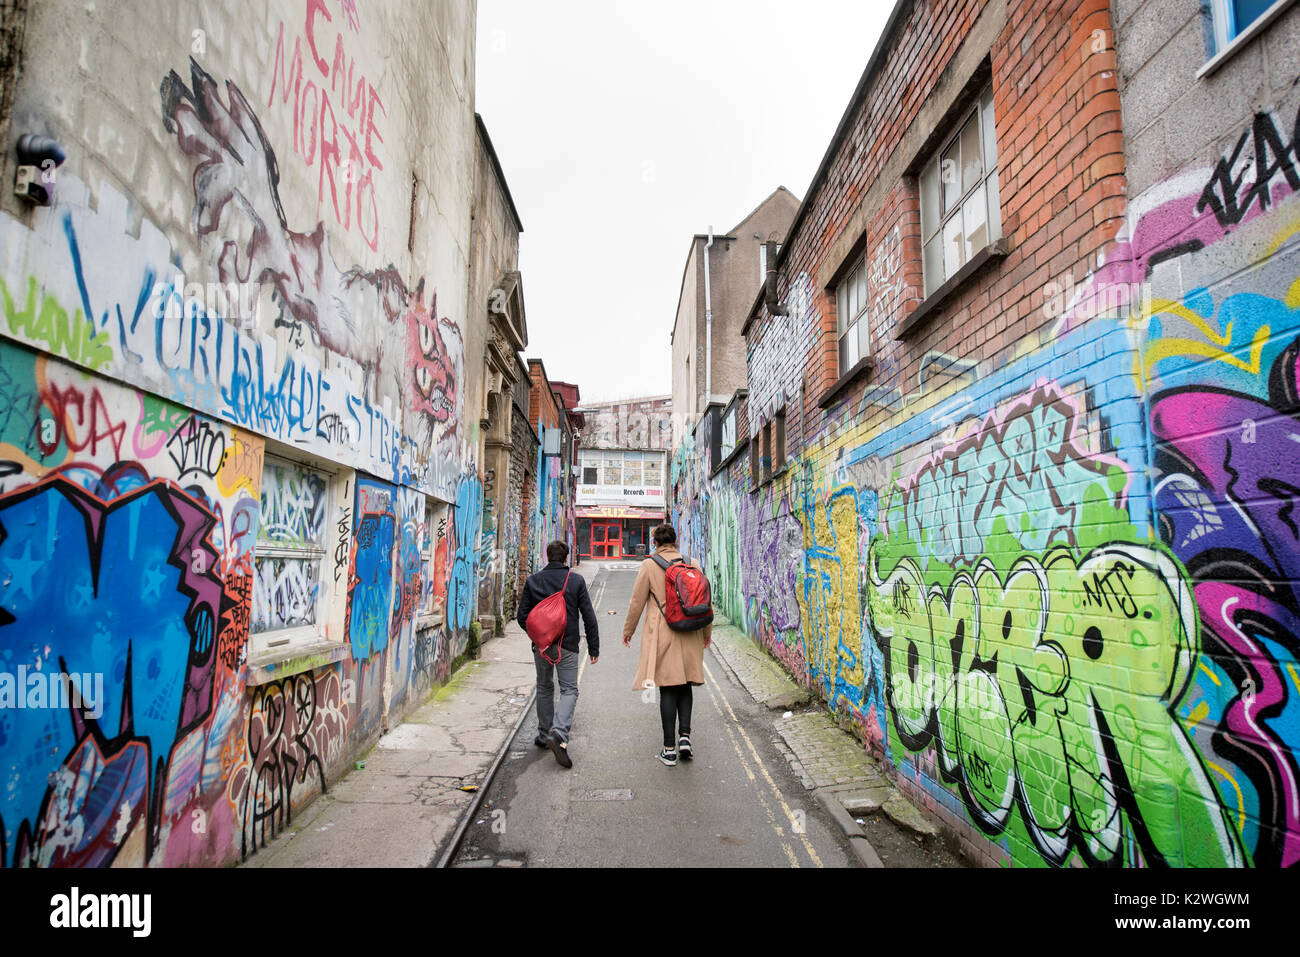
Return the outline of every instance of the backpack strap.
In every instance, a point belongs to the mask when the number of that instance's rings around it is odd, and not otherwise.
[[[652,555],[648,558],[666,572],[672,565],[685,562],[683,558],[679,558],[669,561],[658,555]],[[665,608],[651,589],[650,596],[655,602],[660,611],[662,617],[666,618]]]

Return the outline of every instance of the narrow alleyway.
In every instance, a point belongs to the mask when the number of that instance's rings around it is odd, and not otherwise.
[[[656,757],[660,742],[658,702],[632,690],[640,637],[627,649],[621,643],[622,626],[636,573],[635,562],[585,563],[581,569],[591,583],[594,571],[600,569],[592,589],[601,629],[601,656],[593,667],[585,655],[571,746],[574,768],[561,769],[549,751],[534,748],[535,712],[524,721],[453,866],[521,863],[527,866],[728,866],[844,867],[857,865],[838,827],[800,783],[771,741],[770,719],[746,691],[734,682],[710,651],[705,654],[707,686],[695,689],[692,737],[697,757],[674,767],[663,766]]]

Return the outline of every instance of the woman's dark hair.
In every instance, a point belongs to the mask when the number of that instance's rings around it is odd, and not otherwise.
[[[675,544],[677,540],[676,532],[672,526],[668,524],[663,524],[653,528],[652,537],[653,541],[656,546]]]
[[[555,540],[548,544],[546,554],[549,562],[557,562],[561,563],[565,562],[569,553],[568,547],[563,541]]]

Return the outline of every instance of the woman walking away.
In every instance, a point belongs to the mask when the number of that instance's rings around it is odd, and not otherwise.
[[[666,568],[684,561],[676,545],[677,537],[672,525],[656,526],[652,533],[655,552],[641,564],[624,624],[623,643],[628,647],[644,611],[646,615],[634,688],[640,690],[658,687],[660,691],[660,707],[664,744],[657,757],[667,766],[676,766],[679,757],[686,761],[693,758],[691,739],[692,686],[704,684],[703,651],[711,642],[711,609],[708,623],[697,629],[684,631],[669,628],[666,618]],[[698,563],[691,564],[702,573]]]

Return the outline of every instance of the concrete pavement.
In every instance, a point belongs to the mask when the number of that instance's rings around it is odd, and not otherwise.
[[[806,790],[833,816],[867,867],[965,867],[967,862],[939,839],[939,828],[892,784],[875,761],[852,735],[838,727],[823,705],[793,681],[783,668],[750,638],[719,615],[715,619],[712,652],[746,690],[772,712],[768,719],[779,740],[779,748]]]
[[[530,641],[513,622],[405,721],[380,739],[358,769],[349,772],[294,817],[294,823],[241,867],[430,866],[443,860],[464,828],[465,843],[452,866],[968,866],[938,841],[932,824],[893,787],[860,746],[766,652],[719,616],[706,660],[706,686],[694,690],[696,760],[665,768],[654,756],[660,744],[657,697],[632,691],[640,636],[626,649],[619,638],[637,563],[583,563],[601,629],[601,661],[591,667],[584,646],[577,713],[570,746],[575,768],[560,769],[549,751],[535,749],[534,668]]]
[[[662,744],[657,694],[633,691],[640,637],[627,649],[620,644],[621,631],[637,563],[603,565],[597,605],[602,653],[596,666],[583,661],[577,710],[570,745],[574,768],[561,769],[550,753],[532,747],[537,722],[532,714],[520,727],[508,756],[468,831],[454,866],[603,867],[682,866],[783,867],[852,867],[859,862],[834,819],[804,788],[782,756],[772,735],[769,714],[706,652],[706,685],[695,688],[692,730],[696,759],[666,768],[655,755]]]
[[[294,817],[292,825],[241,867],[421,867],[435,864],[454,838],[459,822],[476,800],[476,794],[531,700],[536,680],[530,643],[518,625],[511,620],[503,635],[484,642],[480,658],[463,666],[430,700],[382,738],[364,758],[364,767],[348,773]]]

